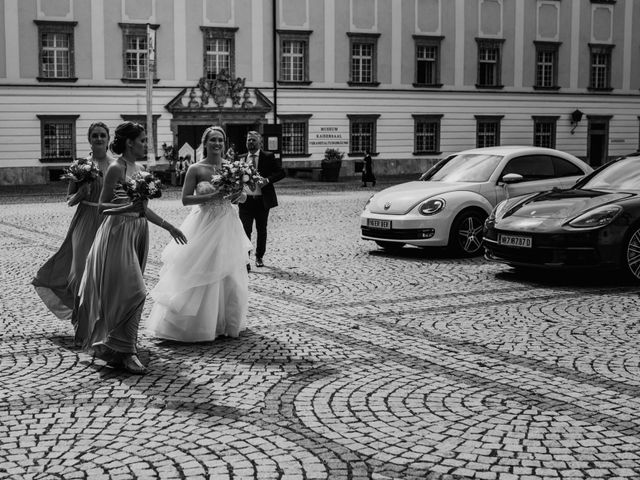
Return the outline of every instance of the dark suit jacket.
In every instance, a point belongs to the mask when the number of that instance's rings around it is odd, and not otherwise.
[[[276,158],[273,153],[265,151],[261,149],[258,158],[258,171],[261,176],[269,180],[268,184],[261,187],[263,203],[266,209],[278,206],[276,193],[273,184],[285,177],[285,172],[282,166],[281,160]],[[247,162],[248,154],[247,154],[243,156],[243,161]],[[242,204],[240,204],[240,208],[242,208]]]

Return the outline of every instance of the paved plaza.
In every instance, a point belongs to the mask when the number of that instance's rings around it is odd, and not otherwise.
[[[143,328],[153,302],[148,296],[139,339],[141,358],[151,371],[143,377],[124,374],[73,348],[71,325],[56,319],[39,300],[29,283],[36,270],[60,246],[72,215],[60,194],[0,197],[0,478],[51,479],[314,479],[640,479],[640,288],[610,275],[518,274],[508,267],[475,259],[455,259],[438,249],[407,248],[399,254],[387,254],[359,238],[359,213],[373,189],[359,188],[359,182],[324,185],[286,179],[279,189],[280,206],[271,213],[266,267],[251,270],[248,329],[239,337],[200,344],[181,344],[150,339]],[[149,289],[157,282],[162,248],[171,239],[167,232],[151,225],[151,245],[145,278]],[[150,202],[153,209],[178,225],[188,212],[172,190],[164,198]]]

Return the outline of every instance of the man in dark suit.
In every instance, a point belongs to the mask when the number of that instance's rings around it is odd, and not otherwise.
[[[273,153],[262,150],[262,135],[256,131],[250,131],[247,135],[246,144],[248,152],[244,160],[255,165],[259,173],[263,179],[256,190],[247,192],[247,200],[239,205],[239,215],[248,238],[251,239],[253,224],[255,220],[257,237],[256,242],[255,263],[258,268],[264,266],[263,257],[266,249],[267,235],[267,226],[269,210],[277,205],[277,197],[273,184],[285,177],[285,172],[279,159],[275,157]]]

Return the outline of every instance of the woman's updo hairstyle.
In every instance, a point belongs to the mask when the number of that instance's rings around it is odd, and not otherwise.
[[[227,138],[224,129],[219,126],[215,125],[207,128],[204,132],[201,139],[201,143],[203,148],[202,157],[204,159],[207,155],[206,145],[209,137],[213,132],[218,132],[222,134],[224,141],[226,147]]]
[[[91,135],[94,129],[100,127],[98,128],[103,128],[106,132],[108,137],[110,137],[110,131],[106,124],[102,122],[94,122],[89,126],[87,136],[88,134],[88,138],[89,142],[91,139]]]
[[[112,152],[119,155],[123,154],[126,150],[126,140],[135,140],[145,129],[141,124],[128,121],[119,125],[115,130],[114,138],[110,146]]]

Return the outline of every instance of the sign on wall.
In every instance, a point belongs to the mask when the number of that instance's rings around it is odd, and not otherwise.
[[[341,132],[338,127],[327,126],[329,127],[320,127],[320,132],[311,133],[309,143],[311,147],[315,146],[336,147],[348,147],[349,143],[348,132]]]

